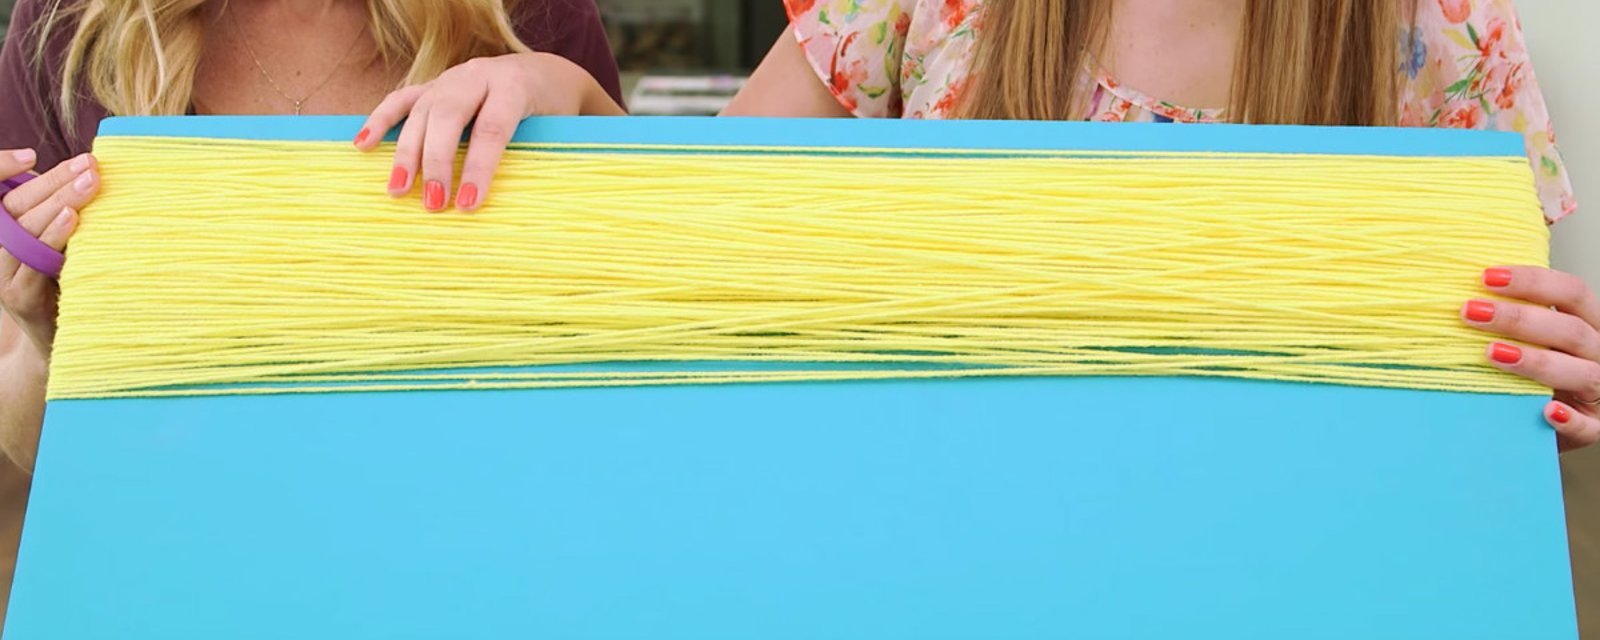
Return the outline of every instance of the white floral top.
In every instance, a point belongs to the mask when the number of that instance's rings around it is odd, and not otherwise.
[[[1404,83],[1400,125],[1505,130],[1522,134],[1536,175],[1547,218],[1552,222],[1572,212],[1576,206],[1511,0],[1420,0],[1417,17],[1402,39]],[[951,114],[966,80],[983,0],[784,0],[799,41],[818,75],[844,106],[859,117],[943,118]],[[1213,122],[1226,119],[1222,109],[1185,108],[1121,85],[1105,71],[1093,66],[1085,71],[1084,82],[1094,81],[1085,112],[1091,120],[1123,122]]]

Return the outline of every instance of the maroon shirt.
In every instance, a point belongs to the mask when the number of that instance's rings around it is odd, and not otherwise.
[[[108,115],[105,108],[85,92],[78,103],[76,127],[69,132],[59,108],[60,70],[76,25],[58,24],[44,52],[43,69],[35,69],[33,64],[38,22],[51,0],[18,0],[0,58],[0,149],[33,148],[38,152],[38,171],[45,171],[62,161],[89,150],[100,121]],[[533,50],[557,54],[585,68],[618,104],[622,104],[619,74],[594,0],[525,0],[513,19],[517,36]],[[62,4],[69,5],[77,0],[68,0]]]

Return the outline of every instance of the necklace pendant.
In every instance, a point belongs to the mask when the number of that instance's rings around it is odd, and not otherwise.
[[[302,109],[303,101],[294,101],[294,110],[293,115],[297,116],[302,115]]]

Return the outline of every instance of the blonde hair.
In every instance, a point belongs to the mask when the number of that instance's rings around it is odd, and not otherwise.
[[[75,16],[77,25],[60,71],[62,90],[56,98],[69,130],[75,121],[79,90],[85,87],[113,115],[182,115],[189,109],[206,26],[202,9],[208,0],[85,0],[65,6],[66,0],[53,0],[44,14],[35,59],[41,62],[52,31]],[[509,14],[518,0],[365,0],[378,56],[386,62],[409,65],[402,85],[426,82],[450,67],[475,58],[530,50],[517,37]]]
[[[1398,122],[1402,14],[1415,3],[1399,0],[1248,0],[1232,82],[1228,118],[1235,122],[1263,123],[1392,126]],[[977,119],[1071,119],[1083,117],[1079,84],[1084,62],[1102,46],[1111,12],[1111,0],[986,0],[980,18],[984,22],[969,84],[962,92],[962,116]]]

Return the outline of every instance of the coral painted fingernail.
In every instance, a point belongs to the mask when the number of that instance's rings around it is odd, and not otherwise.
[[[1486,286],[1494,288],[1502,288],[1507,286],[1511,283],[1512,275],[1510,269],[1500,268],[1492,268],[1485,271],[1484,276],[1484,282]]]
[[[1501,343],[1493,343],[1491,350],[1491,358],[1497,362],[1504,364],[1517,364],[1523,359],[1523,353],[1521,349],[1512,345]]]
[[[1496,312],[1496,308],[1494,304],[1487,301],[1478,300],[1468,301],[1465,312],[1465,315],[1468,320],[1479,323],[1488,323],[1494,320]]]
[[[445,192],[443,184],[436,180],[430,180],[425,183],[424,194],[424,203],[425,207],[431,210],[437,210],[443,208],[445,201]]]
[[[1571,419],[1571,413],[1566,407],[1559,405],[1554,405],[1551,411],[1550,416],[1553,421],[1559,424],[1568,424]]]
[[[396,166],[392,171],[390,180],[387,188],[392,191],[396,191],[405,188],[409,177],[408,171],[403,167]]]
[[[370,137],[371,133],[370,128],[362,128],[354,138],[354,144],[358,146],[365,142]]]
[[[478,196],[478,189],[476,185],[471,183],[466,183],[461,185],[456,204],[457,208],[464,209],[470,209],[477,204]]]

